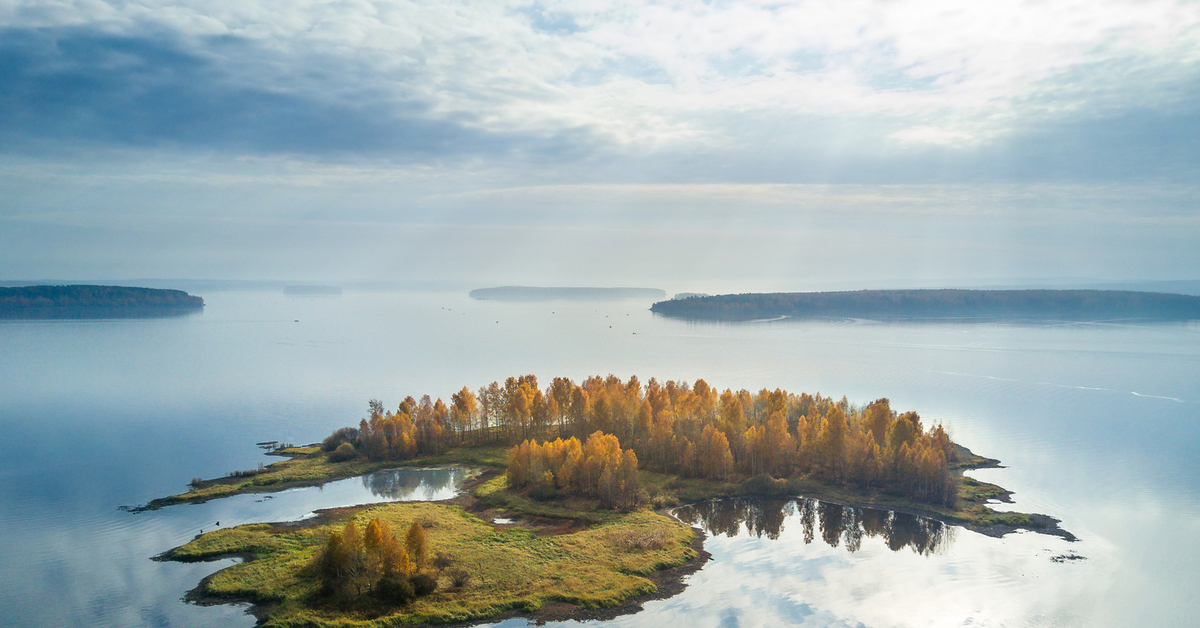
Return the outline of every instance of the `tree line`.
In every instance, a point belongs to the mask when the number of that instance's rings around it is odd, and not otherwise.
[[[525,440],[508,451],[507,478],[510,486],[516,488],[532,486],[536,497],[547,497],[559,492],[598,498],[604,508],[632,508],[641,501],[641,487],[636,453],[631,449],[622,449],[616,436],[598,431],[588,437],[584,446],[573,436],[565,440],[561,438],[540,444],[535,440]]]
[[[694,297],[656,302],[651,308],[653,312],[672,317],[715,320],[747,320],[784,316],[801,318],[812,317],[923,318],[927,317],[1020,318],[1063,320],[1092,320],[1108,318],[1137,318],[1183,320],[1200,318],[1200,296],[1146,292],[1105,290],[991,290],[925,289],[921,290],[873,290],[796,293],[752,293]]]
[[[86,285],[40,285],[19,287],[0,287],[0,310],[16,308],[83,307],[200,307],[204,305],[202,298],[177,290],[114,286]]]
[[[635,376],[626,381],[612,375],[590,377],[578,383],[559,377],[542,390],[533,374],[496,381],[475,391],[465,387],[453,395],[448,405],[440,399],[406,397],[395,411],[385,410],[381,401],[371,400],[369,414],[356,428],[344,428],[327,437],[323,446],[336,460],[364,456],[372,460],[404,460],[418,455],[442,453],[451,446],[477,444],[529,445],[531,452],[536,440],[579,444],[597,431],[612,436],[632,453],[643,467],[667,473],[727,481],[739,476],[814,477],[831,483],[881,489],[933,504],[954,504],[957,486],[947,464],[955,459],[955,447],[940,424],[926,430],[917,412],[896,412],[885,397],[863,406],[806,393],[795,394],[779,389],[719,391],[700,378],[693,383],[650,379],[644,384]],[[519,484],[546,483],[545,471],[553,473],[555,486],[598,496],[599,488],[559,481],[560,468],[546,468],[548,458],[542,453],[541,478],[518,472]]]

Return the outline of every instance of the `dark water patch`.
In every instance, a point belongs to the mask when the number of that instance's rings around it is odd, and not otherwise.
[[[361,481],[363,485],[372,495],[392,501],[439,501],[453,497],[469,474],[464,467],[433,467],[431,468],[403,468],[379,471],[362,476]]]
[[[804,543],[809,545],[818,538],[832,548],[843,547],[850,552],[860,551],[864,538],[881,538],[892,552],[908,548],[922,556],[945,550],[953,540],[953,529],[945,523],[930,518],[897,511],[849,506],[801,496],[795,499],[768,499],[738,498],[715,500],[680,507],[673,512],[681,520],[692,525],[697,525],[713,536],[723,535],[732,538],[744,532],[755,537],[778,540],[786,523],[790,525],[798,522],[802,528]]]

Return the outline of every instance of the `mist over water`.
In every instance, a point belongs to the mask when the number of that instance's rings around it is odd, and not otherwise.
[[[394,499],[440,499],[462,480],[449,471],[412,476],[395,471],[272,495],[250,495],[135,514],[117,509],[183,490],[188,481],[272,462],[254,444],[259,441],[312,442],[361,418],[371,397],[393,408],[406,394],[441,396],[523,373],[579,379],[595,374],[709,381],[715,387],[818,392],[862,403],[889,396],[895,409],[919,411],[925,423],[943,422],[957,442],[1006,465],[971,474],[1015,491],[1015,510],[1055,515],[1080,542],[1026,533],[996,539],[904,515],[805,500],[699,505],[686,512],[710,534],[705,546],[715,559],[694,575],[683,593],[611,622],[623,626],[696,625],[864,625],[1107,626],[1187,624],[1200,610],[1191,589],[1200,550],[1200,326],[1195,323],[1030,325],[877,323],[864,321],[781,321],[729,325],[680,322],[653,316],[646,301],[508,303],[470,300],[465,293],[346,293],[338,297],[290,297],[278,292],[213,292],[202,314],[168,320],[0,321],[0,580],[1,625],[197,626],[254,624],[239,606],[194,607],[179,601],[185,592],[230,561],[186,565],[148,560],[214,526],[300,518],[318,508]],[[1085,560],[1051,560],[1074,552]]]

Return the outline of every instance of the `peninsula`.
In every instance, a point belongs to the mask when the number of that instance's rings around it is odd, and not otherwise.
[[[1040,320],[1085,321],[1127,319],[1163,321],[1200,319],[1200,297],[1188,295],[1110,290],[978,290],[933,289],[929,290],[869,290],[838,292],[778,293],[751,293],[693,297],[656,302],[650,311],[669,317],[697,320],[740,321],[780,318],[953,319],[980,320]]]
[[[40,285],[34,286],[0,288],[0,318],[13,319],[79,319],[159,317],[176,316],[200,311],[204,306],[203,298],[177,290],[114,286],[80,285]]]
[[[540,619],[582,619],[636,611],[643,600],[681,590],[680,577],[703,566],[702,532],[669,515],[670,509],[719,497],[795,497],[916,514],[997,537],[1020,528],[1075,540],[1050,516],[994,511],[987,504],[1010,501],[1008,490],[965,476],[966,470],[999,465],[954,443],[940,425],[925,426],[917,412],[895,412],[886,398],[860,406],[819,395],[780,390],[720,391],[706,383],[591,377],[579,383],[560,377],[543,389],[532,374],[457,392],[448,401],[407,397],[392,411],[373,399],[358,426],[339,429],[319,444],[273,450],[288,460],[213,480],[193,480],[190,492],[153,501],[142,510],[251,492],[274,491],[401,466],[461,464],[478,470],[459,497],[444,502],[380,504],[330,510],[300,522],[244,525],[207,533],[159,558],[190,561],[239,556],[251,559],[213,574],[188,596],[200,602],[252,601],[265,625],[384,625],[477,621],[519,612]]]

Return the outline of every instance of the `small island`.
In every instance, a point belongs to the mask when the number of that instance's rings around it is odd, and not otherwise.
[[[501,287],[476,289],[469,292],[469,297],[479,300],[524,301],[571,300],[576,301],[606,301],[632,299],[662,299],[668,294],[662,289],[621,287],[613,288],[589,287],[549,287],[503,286]]]
[[[833,318],[993,320],[1072,321],[1124,320],[1168,321],[1200,319],[1200,297],[1189,295],[1107,290],[979,290],[931,289],[927,290],[868,290],[836,292],[778,293],[754,293],[689,297],[657,302],[651,307],[651,311],[668,317],[694,320],[741,321],[787,318]]]
[[[321,443],[304,447],[281,445],[271,452],[287,460],[213,480],[194,479],[188,492],[149,503],[142,510],[251,492],[274,491],[403,466],[468,465],[476,471],[457,498],[440,502],[378,504],[328,510],[300,522],[250,524],[208,532],[158,558],[191,562],[239,556],[248,560],[211,575],[187,596],[196,602],[251,601],[264,625],[382,625],[470,622],[517,614],[539,619],[583,619],[635,612],[645,600],[682,591],[681,577],[704,565],[703,533],[671,513],[678,507],[723,498],[775,499],[802,496],[811,511],[814,501],[906,513],[997,537],[1021,528],[1074,540],[1052,516],[994,511],[988,504],[1011,501],[1008,490],[966,476],[963,471],[999,465],[952,442],[941,425],[924,425],[916,411],[896,412],[885,398],[861,406],[817,394],[717,389],[702,380],[684,382],[593,377],[578,383],[559,377],[543,389],[533,375],[456,392],[448,401],[408,397],[392,411],[373,399],[358,426],[336,430]],[[693,506],[683,520],[705,521],[710,508]],[[884,533],[873,516],[860,525],[867,536]],[[930,537],[913,547],[929,548],[941,541]]]
[[[203,298],[177,290],[114,286],[80,285],[40,285],[34,286],[0,288],[0,318],[11,319],[81,319],[167,317],[184,315],[201,311],[204,306]]]

